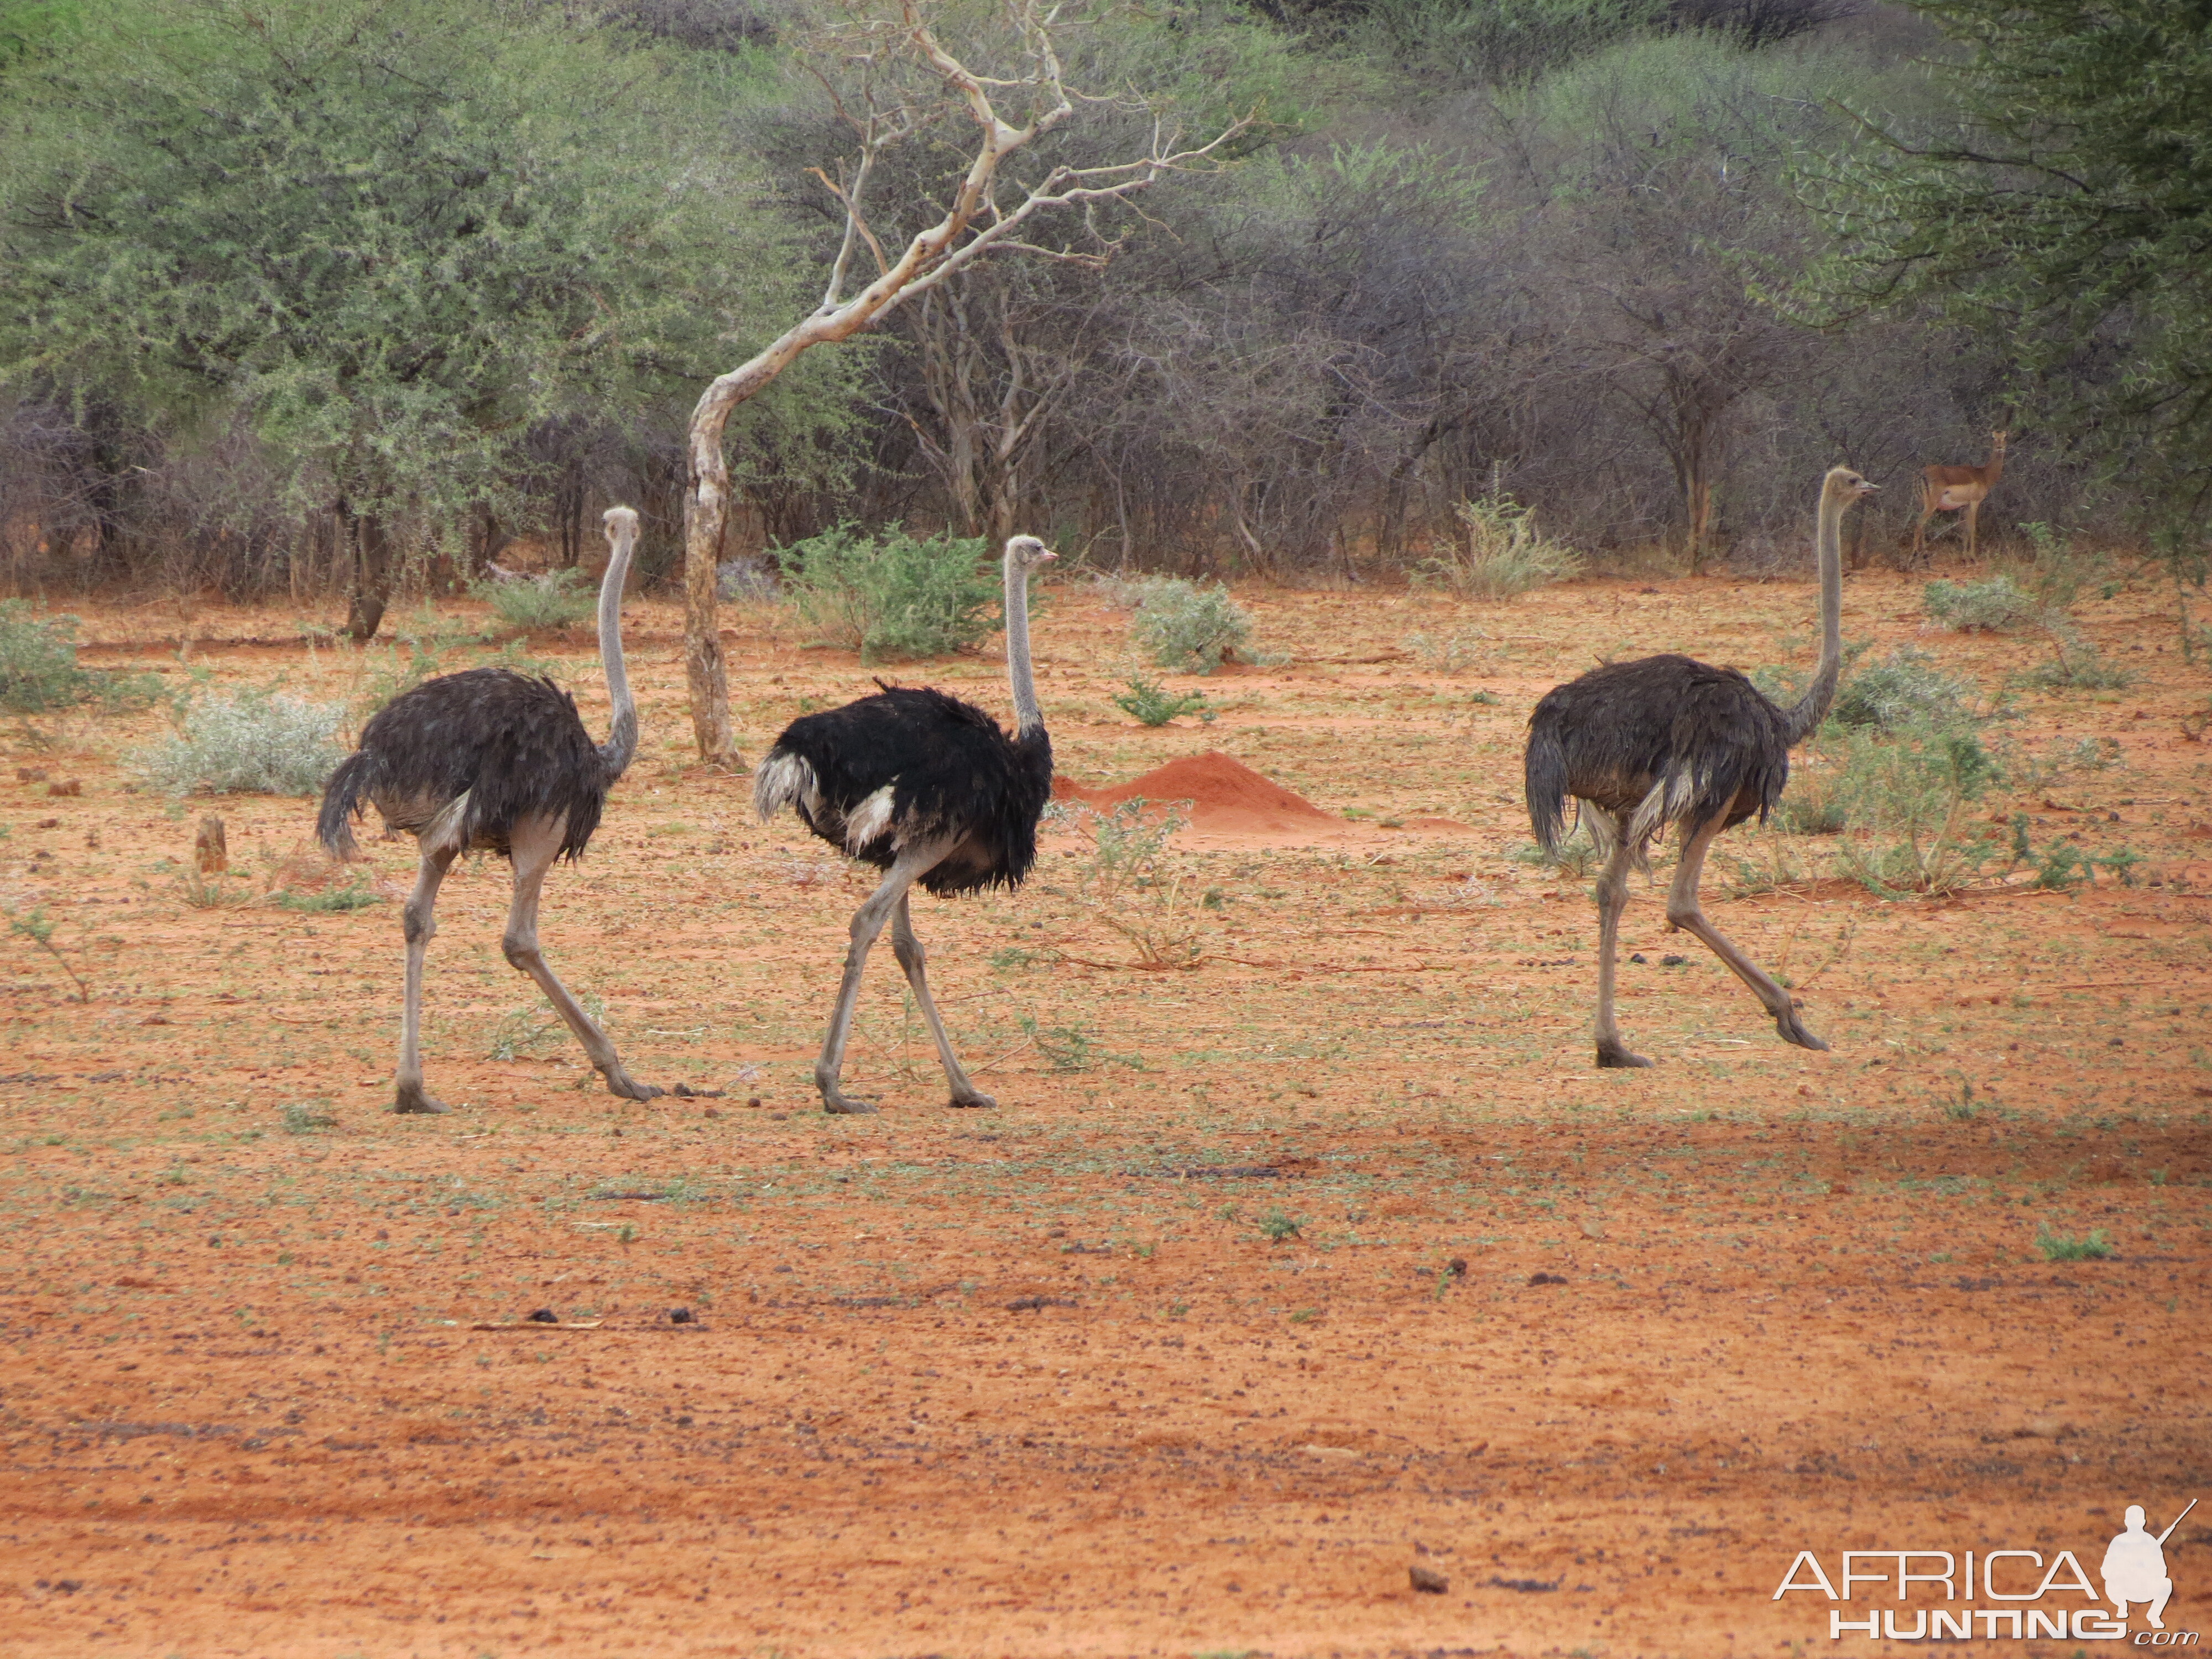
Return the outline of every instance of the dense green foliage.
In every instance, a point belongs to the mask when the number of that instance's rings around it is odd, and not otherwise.
[[[2131,486],[2202,510],[2212,495],[2212,9],[2201,0],[1920,0],[1960,50],[1959,60],[1939,71],[1953,105],[1942,121],[1901,125],[1879,111],[1867,118],[1891,139],[1823,173],[1841,256],[1821,274],[1827,302],[1842,309],[1925,302],[1972,327],[2004,337],[2014,370],[2011,391],[2038,421],[2128,471]]]
[[[945,654],[975,645],[991,629],[990,606],[1000,592],[999,573],[982,539],[942,535],[922,539],[893,528],[874,537],[848,523],[781,550],[785,598],[825,641],[858,651],[864,661],[889,657],[915,658]]]

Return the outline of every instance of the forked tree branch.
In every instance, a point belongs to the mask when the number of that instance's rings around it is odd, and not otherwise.
[[[814,67],[837,116],[859,138],[859,155],[845,184],[809,169],[845,210],[845,228],[820,304],[742,365],[709,383],[695,408],[688,433],[685,512],[686,675],[695,736],[702,758],[720,765],[737,763],[716,617],[716,574],[729,507],[729,479],[722,439],[731,411],[772,382],[799,355],[815,345],[843,341],[876,324],[908,298],[927,293],[999,250],[1102,263],[1118,244],[1087,253],[1043,248],[1015,234],[1047,211],[1127,200],[1169,173],[1218,163],[1222,149],[1254,125],[1253,115],[1233,120],[1207,143],[1188,147],[1156,121],[1146,154],[1127,161],[1088,167],[1054,167],[1011,209],[1001,209],[995,194],[1004,161],[1073,118],[1077,104],[1101,101],[1068,90],[1051,33],[1060,10],[1041,0],[1005,0],[1006,12],[1030,73],[1009,78],[980,76],[942,45],[932,23],[933,0],[896,0],[896,17],[878,17],[851,31],[842,57],[856,69],[857,109]],[[936,118],[892,93],[889,57],[911,58],[936,79],[941,94],[964,108],[978,131],[975,149],[943,215],[892,257],[868,224],[865,193],[878,157]],[[863,244],[876,260],[876,276],[848,299],[842,296],[857,248]],[[1000,94],[1026,94],[1031,102],[1024,125],[1009,125],[993,100]]]

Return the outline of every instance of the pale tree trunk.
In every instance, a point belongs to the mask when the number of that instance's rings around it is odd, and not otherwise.
[[[1047,209],[1118,200],[1149,186],[1163,173],[1200,164],[1251,124],[1240,119],[1202,147],[1179,149],[1176,136],[1158,131],[1146,156],[1092,168],[1054,167],[1012,208],[1001,208],[994,196],[1000,162],[1075,113],[1048,29],[1054,11],[1039,0],[1012,0],[1007,10],[1019,38],[1020,70],[1013,77],[980,77],[945,51],[934,35],[928,0],[896,0],[896,12],[830,37],[856,82],[848,98],[832,92],[838,112],[859,137],[858,154],[849,173],[837,182],[815,173],[845,210],[845,231],[822,301],[812,313],[741,366],[710,383],[698,401],[689,428],[684,517],[686,682],[696,741],[702,758],[714,765],[738,767],[717,615],[717,568],[731,503],[723,434],[732,410],[769,385],[800,353],[815,345],[843,341],[876,323],[906,299],[927,292],[998,247],[1097,264],[1113,249],[1082,254],[1031,246],[1020,239],[1029,222]],[[890,82],[899,64],[911,62],[936,83],[929,95],[963,105],[978,130],[977,147],[945,212],[892,256],[867,224],[865,194],[876,156],[933,120],[935,112],[903,100]],[[850,298],[842,297],[848,275],[864,248],[879,275]],[[993,106],[994,94],[1012,104],[1025,98],[1032,112],[1024,126],[1009,126]]]

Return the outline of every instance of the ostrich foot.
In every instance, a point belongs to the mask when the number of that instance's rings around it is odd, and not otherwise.
[[[617,1097],[640,1101],[648,1100],[664,1095],[666,1091],[659,1086],[641,1083],[629,1076],[624,1069],[617,1065],[603,1069],[609,1093]]]
[[[997,1103],[995,1098],[970,1086],[954,1090],[948,1103],[949,1109],[994,1109]]]
[[[1647,1068],[1654,1066],[1654,1061],[1626,1049],[1617,1039],[1599,1040],[1596,1048],[1596,1064],[1599,1068]]]
[[[879,1108],[872,1103],[848,1096],[834,1085],[823,1085],[822,1090],[824,1112],[830,1115],[878,1115]]]
[[[452,1109],[445,1103],[428,1095],[420,1081],[399,1083],[397,1087],[393,1111],[401,1114],[441,1115],[448,1113]]]
[[[1776,1014],[1777,1032],[1787,1042],[1809,1050],[1827,1051],[1829,1045],[1808,1030],[1798,1018],[1794,1008],[1786,1007]]]

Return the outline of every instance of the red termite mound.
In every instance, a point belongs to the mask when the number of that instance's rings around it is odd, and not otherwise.
[[[1312,804],[1224,754],[1212,750],[1202,755],[1173,760],[1130,781],[1109,787],[1084,788],[1059,775],[1054,781],[1054,798],[1074,800],[1104,811],[1137,798],[1162,805],[1187,801],[1193,828],[1211,832],[1259,832],[1306,829],[1335,821]]]

